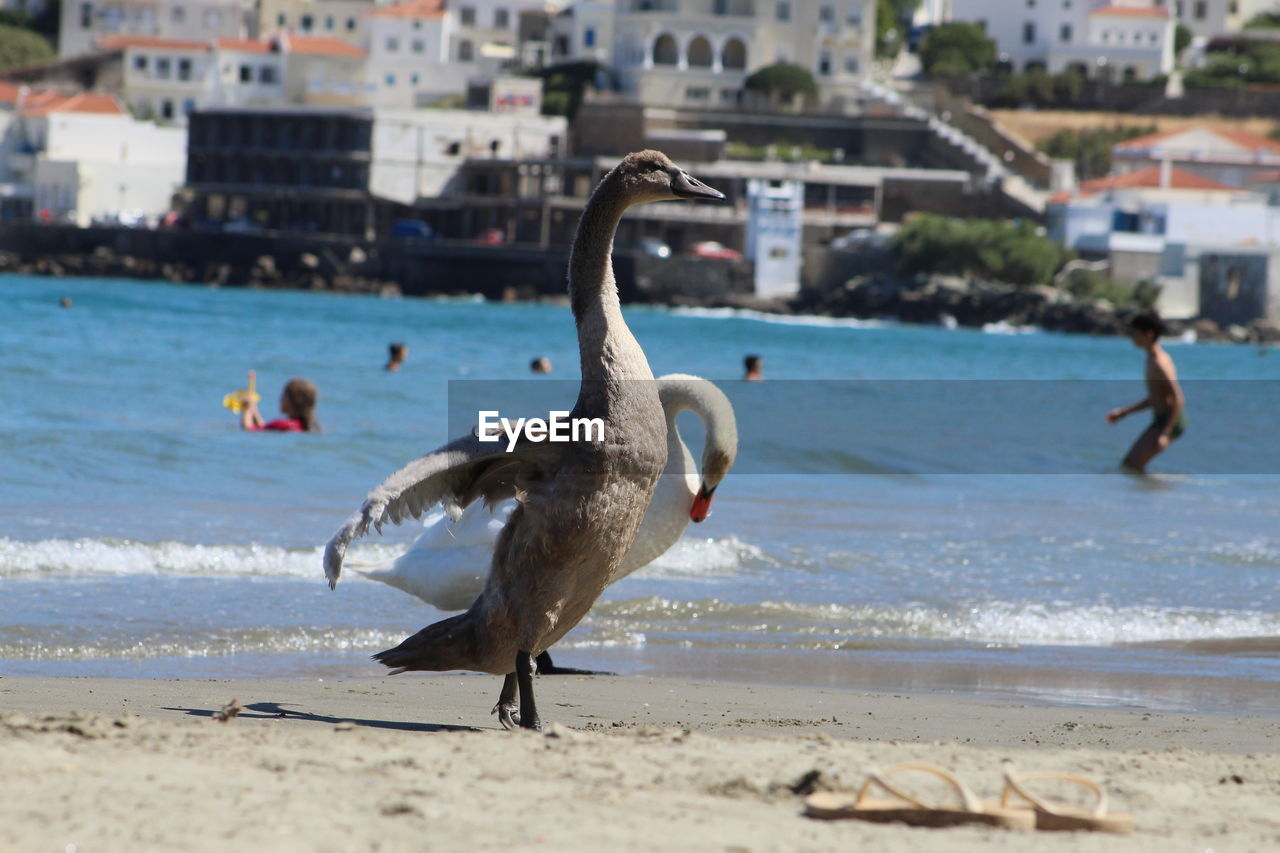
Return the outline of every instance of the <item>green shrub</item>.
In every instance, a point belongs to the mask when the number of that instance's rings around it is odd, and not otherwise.
[[[952,22],[939,25],[929,32],[919,49],[920,62],[927,76],[957,76],[990,68],[996,60],[996,45],[978,24],[965,22]]]
[[[57,58],[53,48],[48,40],[32,31],[6,25],[0,25],[0,69],[20,67],[50,61]]]
[[[1016,223],[982,219],[962,219],[926,214],[914,219],[900,230],[891,243],[891,250],[900,272],[908,275],[937,273],[975,276],[1019,285],[1046,284],[1051,282],[1054,273],[1067,258],[1065,252],[1027,220]]]
[[[1157,126],[1152,124],[1128,126],[1117,125],[1111,128],[1088,128],[1079,130],[1063,129],[1037,142],[1036,148],[1054,159],[1068,159],[1074,162],[1077,176],[1081,181],[1105,176],[1111,172],[1112,147],[1119,142],[1156,132]]]

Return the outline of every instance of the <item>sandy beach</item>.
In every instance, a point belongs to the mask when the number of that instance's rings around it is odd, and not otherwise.
[[[869,694],[852,691],[613,677],[550,677],[537,680],[547,732],[503,732],[488,714],[498,679],[447,675],[312,681],[0,678],[0,849],[22,851],[226,850],[231,845],[267,850],[384,851],[435,849],[702,850],[1026,850],[1033,841],[1014,831],[971,828],[933,829],[807,819],[792,786],[816,770],[820,789],[856,789],[866,767],[923,761],[951,770],[984,799],[999,796],[1002,760],[1024,771],[1052,769],[1087,774],[1107,787],[1115,811],[1132,813],[1137,831],[1127,836],[1036,832],[1036,850],[1197,851],[1266,851],[1280,848],[1280,719],[996,704],[950,695]],[[245,709],[227,723],[212,714],[234,697]]]

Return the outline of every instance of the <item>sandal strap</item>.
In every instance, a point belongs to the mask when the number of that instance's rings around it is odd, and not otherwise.
[[[980,800],[952,774],[942,768],[922,763],[905,763],[883,771],[872,768],[867,769],[867,779],[859,791],[854,805],[861,804],[872,787],[876,786],[895,797],[915,807],[925,809],[935,808],[904,792],[890,783],[885,777],[909,771],[916,771],[930,774],[944,781],[960,799],[966,812],[980,813],[984,811]]]
[[[1023,787],[1023,783],[1047,780],[1065,781],[1085,788],[1095,795],[1096,801],[1091,811],[1091,817],[1102,818],[1108,813],[1107,793],[1093,780],[1076,774],[1053,772],[1041,772],[1025,774],[1016,774],[1010,765],[1003,772],[1005,785],[1000,802],[1002,806],[1006,806],[1012,792],[1036,808],[1048,813],[1057,815],[1062,813],[1060,807],[1056,807],[1046,801],[1031,794]]]

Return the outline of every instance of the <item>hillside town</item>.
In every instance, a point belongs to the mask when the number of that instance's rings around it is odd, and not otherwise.
[[[7,0],[0,81],[0,245],[7,268],[425,294],[471,290],[498,299],[560,294],[565,250],[587,195],[622,153],[658,148],[725,191],[729,204],[653,204],[627,218],[618,232],[619,283],[628,299],[873,316],[959,325],[1005,322],[1077,331],[1120,331],[1124,312],[1152,306],[1202,337],[1265,341],[1280,338],[1280,112],[1280,3],[1269,0],[723,0],[63,0]]]

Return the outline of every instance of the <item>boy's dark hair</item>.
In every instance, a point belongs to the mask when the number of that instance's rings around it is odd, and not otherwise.
[[[744,368],[749,371],[757,369],[760,365],[761,359],[759,355],[754,354],[750,354],[744,357]]]
[[[403,354],[406,345],[402,342],[392,342],[388,347],[390,356],[394,358]]]
[[[1158,337],[1168,335],[1168,328],[1155,310],[1147,310],[1138,313],[1130,320],[1129,325],[1131,329],[1144,332],[1153,333]]]

